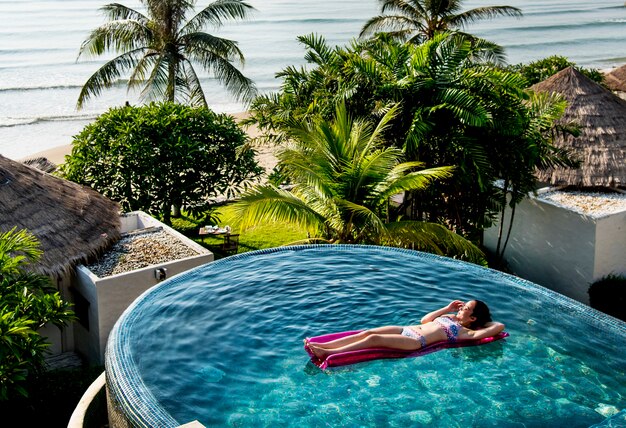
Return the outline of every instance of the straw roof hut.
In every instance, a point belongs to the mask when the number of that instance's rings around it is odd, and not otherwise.
[[[92,189],[61,179],[29,166],[11,160],[0,155],[0,232],[5,232],[13,228],[26,229],[35,235],[40,242],[44,253],[38,265],[32,268],[39,273],[59,277],[65,274],[77,264],[84,262],[90,257],[106,249],[120,237],[119,206]]]
[[[570,148],[584,162],[579,169],[559,168],[538,171],[537,176],[539,180],[554,185],[570,185],[584,187],[601,186],[608,187],[626,186],[626,102],[571,67],[570,67],[531,87],[535,91],[560,93],[569,103],[562,119],[565,122],[576,121],[581,127],[581,135],[576,138],[572,136],[558,137],[554,144],[560,147]]]
[[[611,71],[605,75],[605,84],[613,91],[626,92],[626,64]]]

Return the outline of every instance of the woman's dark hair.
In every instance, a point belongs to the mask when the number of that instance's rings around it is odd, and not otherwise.
[[[477,319],[471,323],[470,328],[475,329],[484,327],[486,323],[491,322],[492,320],[489,308],[483,301],[478,300],[474,300],[475,304],[472,314],[472,316]]]

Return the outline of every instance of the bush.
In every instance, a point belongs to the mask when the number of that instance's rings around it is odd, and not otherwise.
[[[603,73],[595,69],[589,69],[577,66],[573,62],[569,61],[566,57],[554,55],[543,59],[531,62],[527,64],[519,64],[511,66],[510,69],[521,73],[527,81],[530,86],[545,80],[560,71],[568,67],[573,66],[577,70],[589,78],[597,83],[602,84],[604,79]]]
[[[620,319],[626,322],[626,277],[623,276],[610,274],[595,282],[591,285],[588,291],[590,299],[590,305],[594,308]]]
[[[209,198],[219,195],[231,196],[246,186],[250,180],[260,175],[262,170],[256,162],[253,151],[246,148],[246,135],[238,126],[232,117],[224,114],[218,115],[203,107],[197,108],[171,103],[153,103],[147,106],[114,108],[103,114],[74,138],[72,151],[62,168],[62,174],[69,180],[92,187],[104,195],[120,203],[125,211],[142,210],[162,218],[169,224],[172,206],[193,213],[200,213],[206,210]]]
[[[44,356],[50,344],[37,331],[48,323],[61,327],[75,318],[68,302],[63,301],[48,277],[32,273],[29,269],[29,264],[37,261],[42,254],[37,239],[25,230],[18,231],[14,229],[0,234],[0,402],[19,395],[28,396],[31,391],[26,384],[27,377],[40,373],[44,366]]]

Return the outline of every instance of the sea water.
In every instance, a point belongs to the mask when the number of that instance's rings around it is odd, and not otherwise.
[[[88,101],[82,110],[76,110],[76,102],[82,85],[111,55],[98,58],[86,58],[76,61],[80,46],[91,30],[105,21],[98,8],[110,2],[98,0],[0,0],[0,19],[3,24],[0,30],[0,154],[17,159],[57,146],[71,143],[72,137],[99,114],[114,106],[137,102],[137,93],[127,93],[125,79],[120,79],[114,87],[103,91],[101,95]],[[525,16],[520,19],[502,17],[472,24],[466,30],[505,46],[510,63],[526,62],[555,54],[566,56],[580,65],[599,68],[609,68],[626,63],[626,9],[622,0],[603,0],[591,2],[579,0],[533,0],[485,1],[472,0],[464,2],[464,7],[471,8],[495,4],[505,4],[521,8]],[[261,93],[276,90],[281,82],[273,76],[286,66],[304,64],[303,49],[295,37],[315,32],[324,36],[331,45],[346,43],[357,35],[365,22],[380,11],[377,0],[248,0],[257,9],[248,21],[228,24],[219,30],[206,29],[220,36],[237,40],[246,58],[244,74],[253,79]],[[246,110],[246,106],[238,102],[207,74],[199,70],[209,106],[217,112],[237,112]],[[140,0],[121,0],[124,5],[143,11]],[[197,1],[198,8],[207,5],[208,1]]]

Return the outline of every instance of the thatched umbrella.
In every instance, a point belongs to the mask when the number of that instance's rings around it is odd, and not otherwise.
[[[605,75],[605,83],[611,90],[615,91],[626,92],[626,64],[613,70]]]
[[[106,249],[120,237],[119,206],[92,189],[58,178],[39,170],[11,160],[0,155],[0,232],[5,232],[13,228],[26,229],[35,235],[40,242],[44,254],[38,265],[33,270],[50,276],[60,276],[66,273],[77,264]]]
[[[532,86],[531,89],[541,92],[555,92],[561,94],[568,101],[568,106],[561,121],[565,122],[576,121],[581,127],[581,135],[577,137],[570,136],[558,138],[555,144],[560,147],[570,148],[584,162],[579,169],[557,168],[538,172],[538,180],[554,185],[569,185],[585,187],[600,186],[618,187],[626,185],[626,102],[571,67],[563,70],[544,81]]]

